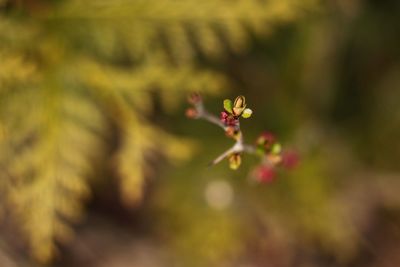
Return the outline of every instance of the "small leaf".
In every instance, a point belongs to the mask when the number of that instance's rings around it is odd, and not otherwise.
[[[275,143],[272,147],[271,149],[271,153],[274,154],[279,154],[281,151],[281,145],[279,143]]]
[[[250,118],[253,112],[251,109],[247,108],[243,111],[242,116],[244,118]]]
[[[232,111],[233,105],[233,104],[231,100],[229,99],[225,99],[223,103],[224,109],[228,112],[232,114],[233,110]]]

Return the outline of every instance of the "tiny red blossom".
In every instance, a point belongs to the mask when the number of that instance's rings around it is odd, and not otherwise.
[[[255,179],[259,182],[264,183],[271,183],[275,178],[275,171],[273,167],[263,165],[257,168],[256,169],[254,175],[255,175]]]
[[[237,132],[235,128],[236,127],[230,126],[228,126],[225,131],[225,132],[228,137],[232,137],[231,138],[235,136],[236,133],[237,135]]]
[[[225,126],[237,126],[239,122],[239,120],[230,114],[225,111],[223,111],[222,113],[221,111],[220,118],[221,122],[223,122]]]
[[[198,111],[197,113],[196,109],[192,108],[188,108],[185,113],[185,114],[188,118],[192,118],[192,119],[197,117],[198,115]]]
[[[222,111],[224,112],[221,112],[220,117],[221,121],[223,121],[227,119],[229,115],[226,111]]]
[[[294,151],[285,151],[282,155],[282,164],[284,167],[288,169],[292,169],[296,167],[299,163],[300,159],[298,153]]]
[[[270,132],[269,132],[266,131],[262,133],[260,137],[260,141],[261,141],[265,144],[271,145],[272,144],[276,141],[276,139],[275,135]]]
[[[274,135],[270,132],[265,131],[257,138],[256,143],[257,146],[259,150],[265,153],[269,153],[276,142],[276,139]]]
[[[202,100],[202,98],[200,94],[198,93],[194,93],[196,92],[192,93],[188,96],[188,101],[189,103],[194,105],[200,103]]]

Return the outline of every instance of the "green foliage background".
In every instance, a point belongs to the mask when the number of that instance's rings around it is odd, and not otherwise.
[[[380,256],[366,264],[361,260],[381,253],[374,243],[375,236],[383,236],[382,244],[399,242],[398,235],[381,233],[380,225],[392,224],[399,228],[398,212],[399,200],[397,195],[400,148],[396,139],[400,135],[399,76],[399,27],[396,21],[400,6],[394,1],[294,1],[290,0],[182,1],[153,0],[77,1],[4,1],[0,2],[0,190],[1,246],[10,260],[22,265],[51,263],[58,254],[56,265],[68,265],[67,255],[71,256],[71,266],[86,265],[79,260],[82,254],[77,245],[85,238],[74,234],[88,231],[75,226],[82,225],[92,229],[100,236],[107,232],[118,234],[121,216],[126,237],[133,238],[138,235],[164,245],[155,246],[162,252],[147,256],[161,259],[165,266],[303,266],[380,266]],[[266,186],[249,183],[248,175],[257,160],[246,156],[245,163],[239,172],[231,172],[224,163],[210,169],[203,167],[230,144],[219,130],[203,122],[189,121],[183,117],[186,93],[190,91],[203,91],[210,109],[218,114],[222,99],[244,94],[255,114],[243,124],[246,141],[251,142],[264,129],[275,131],[285,146],[295,148],[301,154],[301,164],[296,170],[279,173],[277,182]],[[234,192],[233,203],[224,210],[214,210],[204,198],[204,191],[216,181],[225,181]],[[126,239],[120,238],[106,244],[104,250],[109,250]],[[109,218],[110,227],[105,229],[99,226],[100,217]],[[100,266],[100,262],[93,258],[91,265]],[[29,250],[33,260],[26,256]]]

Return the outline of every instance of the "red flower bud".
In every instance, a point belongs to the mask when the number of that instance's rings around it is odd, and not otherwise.
[[[273,168],[273,167],[262,165],[255,170],[254,175],[257,181],[263,183],[271,183],[275,178],[275,171]]]
[[[257,138],[256,142],[257,146],[263,151],[268,152],[272,147],[272,146],[276,141],[276,139],[274,135],[270,132],[264,132]]]
[[[223,111],[222,113],[221,111],[220,117],[221,121],[223,121],[227,119],[229,115],[227,112]]]
[[[239,120],[232,115],[228,113],[226,111],[222,111],[220,117],[221,122],[223,122],[225,126],[234,126],[234,127],[238,125],[239,121]]]
[[[299,163],[300,159],[298,153],[294,151],[285,151],[282,155],[282,164],[284,167],[288,169],[292,169],[296,167]]]
[[[271,144],[275,142],[276,138],[275,139],[275,135],[270,132],[264,131],[266,132],[263,132],[261,136],[264,140],[266,142]]]
[[[228,137],[234,137],[236,133],[236,129],[234,127],[230,126],[226,128],[225,132]]]
[[[202,98],[200,94],[195,92],[191,93],[188,97],[188,101],[189,103],[194,105],[200,103],[202,100]]]
[[[188,108],[185,113],[185,115],[189,118],[193,119],[198,117],[198,113],[196,109],[192,108]]]

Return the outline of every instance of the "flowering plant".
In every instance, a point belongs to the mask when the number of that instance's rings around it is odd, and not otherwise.
[[[252,171],[251,175],[257,182],[267,183],[273,181],[275,177],[275,168],[281,165],[287,168],[291,168],[297,165],[298,161],[298,157],[297,153],[290,151],[283,151],[281,145],[277,140],[274,134],[266,131],[260,134],[254,144],[248,144],[244,142],[244,138],[240,126],[240,118],[249,119],[254,112],[247,106],[245,97],[241,95],[237,97],[234,101],[226,98],[223,102],[223,110],[220,114],[219,118],[206,110],[201,95],[197,93],[191,93],[188,98],[188,102],[193,106],[186,110],[187,117],[194,119],[203,119],[220,127],[225,131],[226,136],[235,140],[234,144],[211,162],[210,165],[214,165],[226,159],[228,160],[230,169],[237,170],[241,165],[243,153],[258,155],[260,158],[260,164]]]

